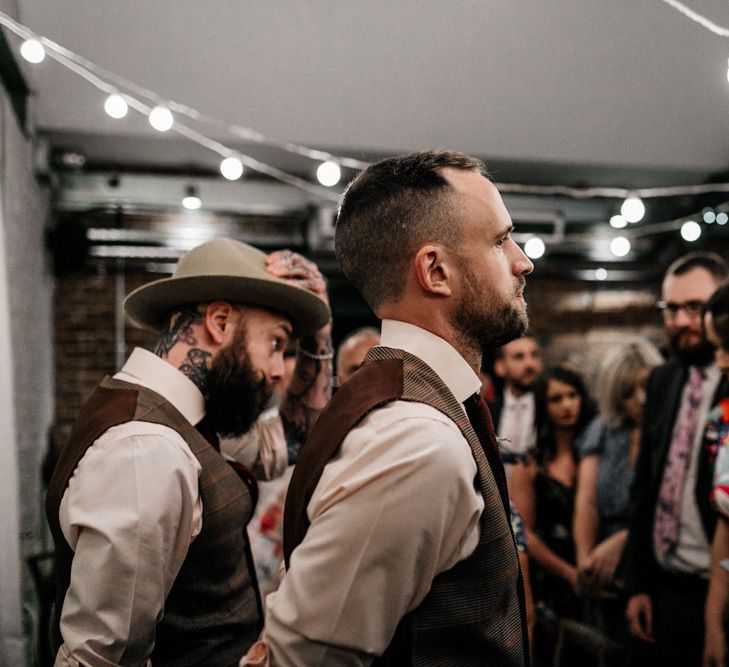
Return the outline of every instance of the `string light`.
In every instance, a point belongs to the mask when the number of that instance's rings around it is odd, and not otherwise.
[[[45,49],[39,40],[34,38],[28,38],[21,44],[20,51],[22,57],[30,63],[37,64],[43,61],[45,57]]]
[[[724,225],[729,221],[729,217],[726,212],[721,212],[716,215],[716,223],[719,225]]]
[[[156,130],[163,132],[167,131],[173,127],[174,121],[174,117],[169,109],[161,105],[153,108],[149,114],[149,124]]]
[[[595,270],[595,278],[599,281],[603,281],[607,279],[608,275],[608,273],[606,269],[602,267],[599,268]]]
[[[238,179],[243,175],[244,167],[240,159],[234,156],[229,156],[221,161],[220,166],[220,172],[225,178],[232,181]]]
[[[111,117],[115,119],[120,119],[126,117],[128,110],[128,105],[124,97],[116,93],[113,93],[106,98],[104,105],[105,112]]]
[[[196,210],[200,209],[202,205],[202,201],[198,195],[197,189],[193,186],[189,186],[186,190],[186,196],[182,200],[182,206],[189,210]]]
[[[609,222],[612,227],[618,229],[626,227],[628,223],[626,219],[621,215],[615,215],[611,217]]]
[[[545,254],[545,243],[541,238],[533,237],[527,240],[524,247],[524,251],[527,256],[532,259],[539,259]]]
[[[690,242],[696,241],[701,235],[702,231],[700,226],[697,222],[690,220],[683,223],[680,233],[683,239]]]
[[[339,164],[334,161],[325,161],[317,167],[316,175],[319,182],[323,185],[329,187],[333,186],[339,183],[341,176],[341,170]]]
[[[160,95],[103,68],[45,37],[35,35],[25,26],[17,22],[4,12],[0,12],[0,24],[26,41],[33,41],[52,58],[109,96],[121,90],[131,91],[161,107],[167,124],[172,120],[172,124],[160,132],[172,129],[195,143],[224,157],[231,154],[232,149],[181,123],[172,116],[172,112],[225,131],[243,140],[271,146],[318,161],[331,161],[348,168],[361,169],[367,167],[369,163],[269,137],[253,129],[232,125],[182,104],[169,100],[159,105]],[[541,196],[562,196],[576,199],[605,198],[628,198],[632,196],[643,198],[701,195],[711,193],[729,193],[729,183],[723,183],[635,189],[605,187],[585,188],[533,185],[514,183],[494,183],[502,193],[531,194]],[[303,190],[320,199],[337,202],[338,194],[311,183],[304,179],[239,153],[241,163],[246,167]],[[729,30],[715,26],[674,0],[663,0],[722,36],[729,36]],[[152,118],[156,110],[124,91],[123,100],[135,110]]]
[[[632,196],[625,199],[621,207],[621,215],[628,223],[635,223],[641,220],[645,213],[645,207],[641,199],[636,196]]]
[[[703,221],[708,224],[713,224],[716,220],[716,213],[712,209],[707,207],[702,212]]]
[[[622,236],[618,236],[613,239],[610,244],[610,249],[613,254],[618,257],[622,257],[626,255],[630,252],[631,246],[630,241],[626,237]]]

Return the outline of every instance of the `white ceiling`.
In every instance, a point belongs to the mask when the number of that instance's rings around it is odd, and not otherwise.
[[[729,86],[726,75],[729,41],[707,31],[660,0],[289,0],[17,0],[21,23],[106,68],[178,102],[274,137],[355,156],[397,153],[425,147],[446,147],[471,152],[497,164],[512,165],[518,177],[539,181],[538,164],[561,165],[567,181],[596,178],[619,185],[696,182],[729,168]],[[212,165],[217,157],[172,136],[162,138],[136,113],[116,122],[102,112],[102,94],[48,58],[39,67],[22,64],[35,94],[35,112],[40,127],[128,162],[174,161],[182,164]],[[729,4],[724,0],[684,0],[720,25],[729,26]]]

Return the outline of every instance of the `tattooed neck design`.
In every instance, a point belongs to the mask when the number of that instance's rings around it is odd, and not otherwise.
[[[172,349],[180,342],[190,347],[183,362],[178,369],[184,374],[199,388],[203,395],[207,395],[208,383],[208,362],[213,354],[197,347],[198,343],[193,326],[202,323],[202,316],[191,307],[185,307],[172,314],[167,325],[161,335],[154,350],[155,355],[167,360]]]
[[[182,342],[192,347],[198,344],[192,326],[202,322],[202,316],[193,310],[187,309],[181,309],[170,317],[168,324],[162,332],[155,348],[154,353],[164,359],[168,357],[171,350],[178,342]]]
[[[207,397],[208,393],[208,377],[209,369],[207,364],[208,360],[212,357],[211,353],[199,348],[191,348],[188,352],[185,361],[180,365],[179,370],[191,380],[196,385],[203,395]]]

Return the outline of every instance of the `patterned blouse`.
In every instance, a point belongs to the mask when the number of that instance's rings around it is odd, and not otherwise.
[[[712,408],[707,417],[707,424],[704,439],[704,445],[715,459],[713,486],[711,494],[711,500],[718,514],[729,521],[729,396],[721,400]]]

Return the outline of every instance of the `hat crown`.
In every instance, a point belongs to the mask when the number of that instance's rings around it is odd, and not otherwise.
[[[215,239],[202,244],[189,251],[180,258],[174,272],[173,277],[178,278],[197,276],[242,276],[267,280],[277,279],[265,270],[265,254],[256,248],[232,239]]]

